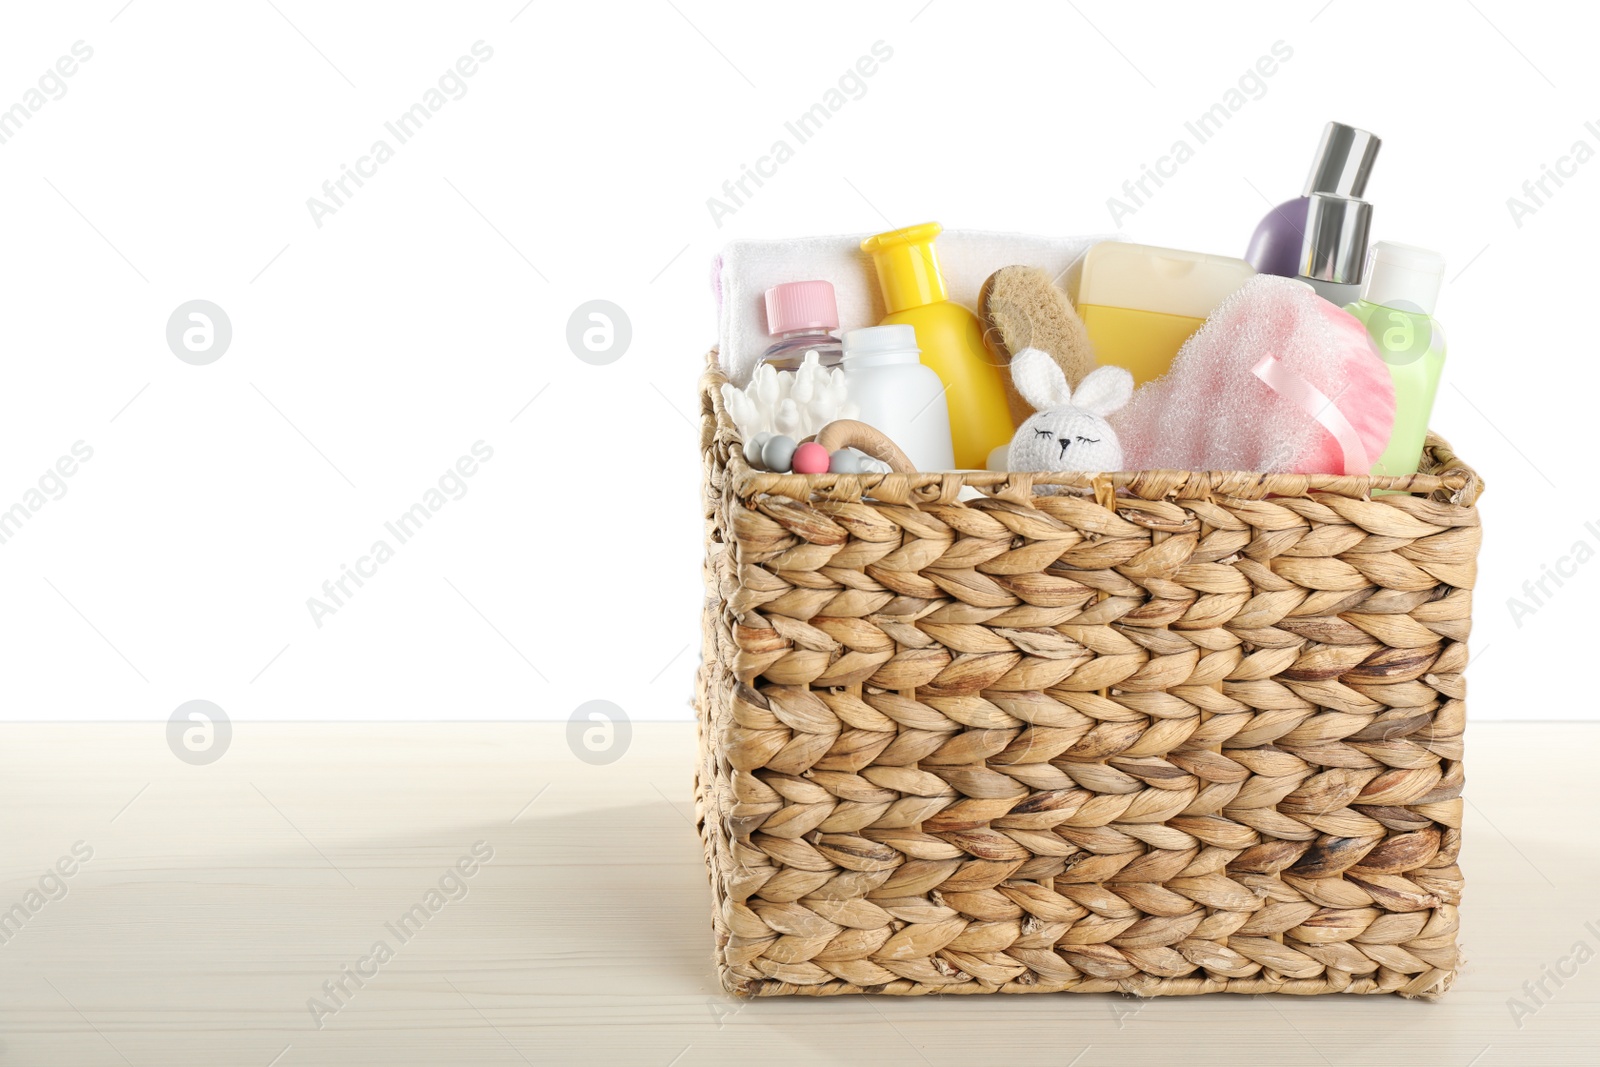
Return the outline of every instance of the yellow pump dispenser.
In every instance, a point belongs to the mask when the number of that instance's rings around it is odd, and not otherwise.
[[[933,243],[943,228],[937,223],[926,223],[868,237],[860,245],[873,259],[887,311],[881,325],[907,324],[914,327],[922,363],[934,370],[945,385],[955,463],[962,469],[983,469],[993,448],[1009,442],[1016,428],[1010,419],[1002,375],[1005,371],[991,362],[977,318],[966,308],[949,300]]]

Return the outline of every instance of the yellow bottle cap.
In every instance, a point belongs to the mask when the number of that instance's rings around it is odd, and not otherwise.
[[[1206,319],[1219,303],[1257,273],[1248,262],[1232,257],[1115,241],[1102,241],[1090,247],[1084,257],[1076,304],[1119,308]]]
[[[947,299],[947,292],[932,242],[943,231],[939,223],[929,222],[868,237],[861,242],[861,250],[872,255],[888,313],[894,313]]]

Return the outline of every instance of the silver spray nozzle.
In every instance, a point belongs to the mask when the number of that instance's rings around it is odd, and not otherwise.
[[[1382,141],[1372,133],[1330,120],[1326,125],[1302,195],[1309,196],[1318,193],[1361,199]]]
[[[1372,205],[1366,200],[1314,192],[1309,198],[1307,226],[1302,246],[1300,273],[1303,277],[1341,284],[1359,284],[1362,280],[1367,255]]]

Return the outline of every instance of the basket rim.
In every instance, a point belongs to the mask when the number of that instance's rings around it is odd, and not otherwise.
[[[1024,504],[1032,503],[1035,486],[1060,486],[1103,495],[1123,489],[1144,500],[1231,498],[1256,501],[1270,497],[1310,497],[1314,492],[1383,503],[1375,490],[1413,497],[1421,495],[1452,506],[1473,507],[1485,486],[1480,475],[1457,457],[1447,441],[1430,430],[1424,448],[1424,460],[1432,458],[1431,473],[1393,476],[1267,473],[1240,471],[1154,469],[1098,473],[957,471],[904,474],[787,474],[758,471],[745,462],[741,447],[728,447],[726,457],[732,492],[742,500],[768,493],[805,501],[816,495],[834,499],[859,500],[870,490],[873,498],[895,503],[958,504],[963,489],[971,488],[988,497]],[[706,355],[706,369],[701,379],[702,415],[709,420],[701,445],[706,449],[742,441],[722,401],[721,386],[729,382],[714,345]]]

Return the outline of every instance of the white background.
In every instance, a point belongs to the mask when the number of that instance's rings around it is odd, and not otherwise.
[[[1106,204],[1281,39],[1294,56],[1122,229],[1133,240],[1238,255],[1268,204],[1297,195],[1323,122],[1333,117],[1384,137],[1372,184],[1375,236],[1439,248],[1450,263],[1439,311],[1452,345],[1434,425],[1489,482],[1473,644],[1471,713],[1479,719],[1592,718],[1595,702],[1583,688],[1599,563],[1584,565],[1518,626],[1506,601],[1583,539],[1600,548],[1600,498],[1590,507],[1597,161],[1586,164],[1518,227],[1506,201],[1582,139],[1599,148],[1593,11],[1577,4],[1312,2],[1191,4],[734,3],[334,5],[104,0],[95,4],[10,6],[0,33],[0,109],[12,105],[80,39],[94,55],[0,150],[5,252],[0,258],[0,509],[11,506],[79,439],[95,453],[0,551],[1,718],[164,719],[184,700],[211,699],[237,719],[564,719],[584,700],[612,699],[635,719],[688,718],[700,598],[696,379],[715,330],[708,262],[728,238],[874,231],[935,218],[950,227],[1070,234],[1113,230]],[[480,439],[495,450],[467,487],[319,629],[306,605]],[[719,228],[705,205],[881,39],[894,54],[819,134]],[[358,157],[480,39],[494,58],[319,229],[305,202]],[[632,319],[632,346],[610,366],[585,365],[566,347],[565,322],[578,303],[614,300]],[[225,308],[235,336],[215,364],[188,366],[166,347],[165,323],[178,304],[199,297]]]

